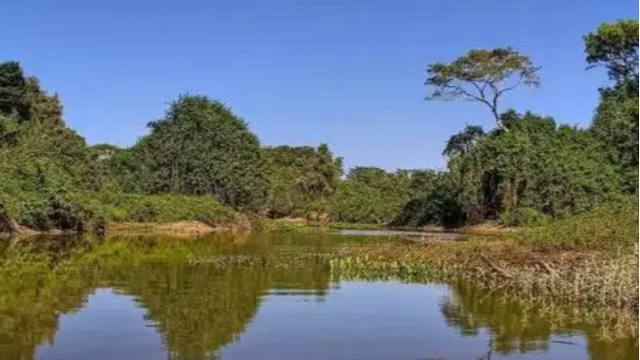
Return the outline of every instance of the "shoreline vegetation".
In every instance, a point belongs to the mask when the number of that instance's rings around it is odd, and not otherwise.
[[[0,234],[27,229],[42,232],[53,231],[103,232],[109,223],[166,223],[197,221],[216,227],[256,225],[265,220],[304,218],[316,223],[387,226],[398,229],[462,229],[485,224],[496,224],[505,228],[545,224],[589,212],[597,206],[638,197],[638,20],[631,19],[603,24],[584,37],[586,61],[590,68],[605,68],[611,82],[595,90],[601,94],[590,126],[583,128],[563,124],[549,116],[499,107],[506,96],[524,87],[536,88],[544,85],[533,59],[513,48],[473,49],[452,61],[427,64],[426,100],[469,100],[488,106],[496,125],[492,130],[471,124],[449,138],[442,153],[447,161],[446,169],[401,169],[391,171],[365,165],[345,170],[342,161],[326,143],[315,146],[264,146],[245,120],[225,104],[203,95],[182,95],[168,105],[163,117],[147,123],[148,133],[128,149],[108,144],[87,144],[86,140],[65,124],[62,103],[57,94],[45,91],[36,77],[27,75],[18,61],[0,62]]]
[[[400,169],[392,172],[366,165],[344,170],[342,158],[335,156],[327,144],[315,146],[263,146],[246,121],[225,104],[203,95],[182,95],[169,104],[163,117],[147,124],[149,132],[128,149],[108,144],[90,144],[65,124],[60,97],[41,88],[38,78],[26,75],[18,61],[0,62],[0,234],[63,233],[197,235],[214,231],[296,231],[315,223],[328,230],[344,228],[377,229],[383,228],[458,231],[506,235],[491,240],[473,239],[463,242],[415,244],[364,244],[350,249],[347,257],[332,259],[331,269],[346,276],[416,278],[458,276],[491,290],[537,301],[549,301],[593,310],[595,314],[623,313],[635,316],[637,336],[638,284],[638,20],[623,20],[602,25],[584,37],[587,64],[606,69],[610,82],[599,89],[600,99],[589,127],[581,128],[560,123],[550,116],[499,108],[505,95],[523,86],[543,86],[532,59],[511,48],[475,49],[448,63],[434,63],[427,66],[427,100],[472,100],[488,106],[495,123],[493,130],[471,125],[454,134],[445,145],[446,170]]]
[[[615,325],[619,321],[622,329],[628,329],[629,321],[635,319],[633,331],[637,335],[639,275],[638,270],[638,211],[637,202],[631,202],[625,205],[599,208],[590,213],[557,222],[549,226],[521,229],[500,239],[479,237],[460,242],[445,242],[390,244],[381,243],[359,244],[353,247],[340,259],[333,260],[331,264],[333,270],[345,276],[396,278],[409,280],[454,278],[466,280],[482,288],[538,304],[547,302],[567,306],[575,306],[589,311],[607,321],[608,325]]]

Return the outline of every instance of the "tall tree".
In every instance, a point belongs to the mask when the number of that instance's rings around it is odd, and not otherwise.
[[[428,66],[427,72],[428,76],[425,85],[429,87],[430,91],[427,96],[427,100],[447,100],[462,99],[481,103],[489,107],[498,127],[507,130],[501,120],[499,102],[505,93],[512,91],[521,86],[529,86],[538,87],[540,83],[537,73],[538,67],[534,66],[529,57],[522,55],[510,47],[487,50],[472,50],[450,63],[435,63]]]
[[[610,78],[618,83],[627,82],[638,83],[638,35],[639,31],[638,20],[634,19],[620,20],[614,23],[605,23],[600,25],[597,30],[588,34],[584,37],[585,45],[585,52],[587,56],[587,62],[592,66],[603,66],[607,68]]]
[[[588,34],[584,37],[585,43],[586,60],[592,66],[603,66],[607,68],[610,79],[615,82],[613,86],[600,89],[601,100],[595,114],[591,129],[592,133],[602,142],[604,151],[608,153],[612,161],[622,169],[627,190],[633,191],[638,189],[638,125],[639,121],[638,102],[638,21],[634,19],[602,24],[595,31]]]
[[[150,173],[148,189],[153,193],[171,192],[195,195],[210,195],[227,204],[240,209],[251,210],[258,210],[266,200],[267,188],[266,165],[258,138],[250,131],[245,121],[237,116],[226,106],[205,96],[183,96],[171,104],[164,118],[149,124],[152,133],[141,140],[134,151],[140,151],[143,163]]]

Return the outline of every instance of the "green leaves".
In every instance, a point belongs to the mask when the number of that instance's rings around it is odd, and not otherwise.
[[[481,126],[471,126],[467,125],[463,131],[453,136],[449,139],[443,152],[443,155],[449,158],[465,154],[472,150],[481,138],[482,139],[486,134]]]
[[[592,124],[591,131],[602,143],[602,151],[609,154],[611,161],[620,168],[626,175],[627,190],[633,191],[637,190],[638,176],[638,123],[639,118],[638,103],[638,93],[634,91],[626,91],[627,87],[619,87],[601,92],[601,104],[598,107]]]
[[[317,148],[306,146],[295,147],[289,146],[281,146],[263,149],[269,165],[269,193],[265,213],[272,217],[306,217],[312,213],[321,213],[326,211],[326,200],[334,194],[339,183],[342,172],[342,159],[334,156],[326,144],[320,144]]]
[[[588,34],[584,37],[587,62],[593,66],[603,66],[607,68],[609,77],[619,83],[624,82],[631,82],[638,83],[638,51],[639,31],[637,19],[629,19],[625,20],[620,20],[614,23],[605,23],[599,26],[597,30]]]
[[[184,194],[213,196],[222,202],[238,209],[254,211],[259,210],[266,199],[267,191],[266,164],[257,137],[249,130],[245,121],[234,114],[224,105],[205,96],[182,96],[171,104],[164,118],[149,124],[152,133],[140,141],[132,151],[139,153],[142,166],[148,169],[149,176],[144,187],[151,193],[171,192]]]
[[[508,47],[489,50],[472,50],[450,63],[437,63],[429,65],[427,69],[427,78],[425,85],[429,87],[430,91],[427,95],[426,100],[453,100],[460,99],[482,103],[489,107],[499,128],[504,127],[499,116],[499,100],[504,94],[521,86],[528,86],[537,87],[541,84],[537,74],[538,67],[535,67],[529,58]]]
[[[374,167],[357,167],[350,170],[345,180],[340,185],[336,194],[331,200],[331,221],[354,223],[387,224],[393,221],[402,212],[404,205],[414,197],[419,196],[430,181],[432,175],[430,171],[406,170],[399,170],[393,173]]]
[[[588,62],[594,66],[603,66],[607,68],[609,77],[616,82],[612,87],[601,89],[601,101],[597,109],[591,129],[592,133],[603,143],[602,151],[608,153],[613,163],[619,167],[625,178],[625,190],[629,192],[638,191],[638,122],[639,118],[638,107],[638,21],[634,19],[617,21],[616,23],[604,23],[595,31],[585,36],[585,50]]]
[[[621,192],[620,177],[615,168],[607,159],[606,153],[601,152],[598,142],[586,131],[565,126],[557,127],[552,119],[528,113],[521,115],[510,113],[510,132],[495,131],[483,139],[469,152],[452,160],[449,167],[460,189],[460,202],[468,220],[477,221],[494,218],[509,217],[523,207],[553,217],[563,217],[588,210],[598,203],[614,198]]]
[[[26,95],[26,80],[22,68],[18,62],[11,61],[0,63],[0,114],[9,115],[16,115],[21,119],[26,119],[29,115],[29,110]]]

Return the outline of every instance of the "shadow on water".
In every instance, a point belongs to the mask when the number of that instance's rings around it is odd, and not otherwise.
[[[277,234],[242,238],[219,235],[190,240],[171,240],[156,238],[134,238],[101,240],[78,237],[64,238],[36,238],[0,246],[0,359],[30,360],[39,358],[42,346],[56,349],[56,335],[60,330],[61,318],[70,314],[81,315],[89,297],[99,289],[113,289],[116,293],[128,295],[137,306],[145,311],[145,322],[157,332],[165,352],[165,359],[215,359],[231,346],[227,354],[233,360],[233,344],[241,343],[245,333],[249,341],[261,332],[250,327],[265,323],[268,313],[261,313],[277,306],[288,306],[300,310],[299,299],[324,300],[328,303],[348,302],[352,293],[340,287],[353,282],[332,278],[326,260],[352,241],[376,241],[371,239],[354,239],[334,234]],[[591,360],[632,359],[638,351],[637,334],[627,339],[605,340],[597,335],[597,326],[580,322],[579,317],[564,313],[546,313],[543,307],[528,306],[504,299],[466,283],[452,283],[445,286],[448,290],[433,303],[420,299],[410,300],[427,309],[436,308],[444,327],[437,331],[455,334],[449,341],[462,343],[465,338],[478,339],[488,346],[476,348],[477,358],[490,359],[492,355],[504,358],[514,355],[544,353],[556,346],[581,347]],[[343,321],[331,312],[322,313],[325,318],[313,317],[320,308],[312,307],[291,314],[315,319],[317,324],[306,324],[320,330],[329,323]],[[384,325],[390,311],[410,311],[401,309],[390,309],[373,301],[367,317],[374,325]],[[286,318],[269,323],[272,329],[285,333],[298,325]],[[399,283],[377,283],[374,288],[392,296]],[[77,338],[87,353],[81,353],[79,358],[93,358],[87,339]],[[424,359],[429,358],[430,351],[446,354],[446,350],[432,344],[425,348]],[[336,348],[345,353],[356,351],[347,342]],[[397,346],[400,360],[406,343],[389,343],[384,346]],[[116,344],[112,344],[111,358],[120,358]],[[428,332],[431,325],[425,321],[415,325]],[[357,304],[349,304],[351,311],[362,311]],[[399,339],[418,335],[398,333]],[[426,346],[418,337],[415,346]],[[349,332],[342,335],[348,342]],[[357,289],[368,289],[366,283]],[[287,346],[296,347],[296,341]],[[575,343],[576,338],[585,340]]]

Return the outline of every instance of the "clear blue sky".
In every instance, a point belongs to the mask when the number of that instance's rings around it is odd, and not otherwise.
[[[144,124],[163,115],[167,102],[184,92],[205,94],[225,102],[247,120],[264,144],[316,144],[327,141],[336,154],[344,157],[346,165],[372,165],[389,169],[404,168],[442,167],[444,162],[440,154],[447,138],[468,123],[491,126],[490,113],[479,105],[461,102],[437,103],[423,101],[425,69],[429,62],[450,60],[473,48],[512,46],[531,57],[541,67],[542,87],[534,91],[520,91],[509,96],[504,105],[551,115],[564,123],[588,125],[597,102],[597,88],[607,83],[603,71],[585,71],[582,36],[600,23],[626,17],[638,18],[638,4],[631,0],[433,1],[417,0],[1,0],[0,9],[0,60],[19,59],[29,74],[38,76],[47,90],[58,92],[64,102],[66,122],[93,143],[106,142],[128,147],[146,132]]]

